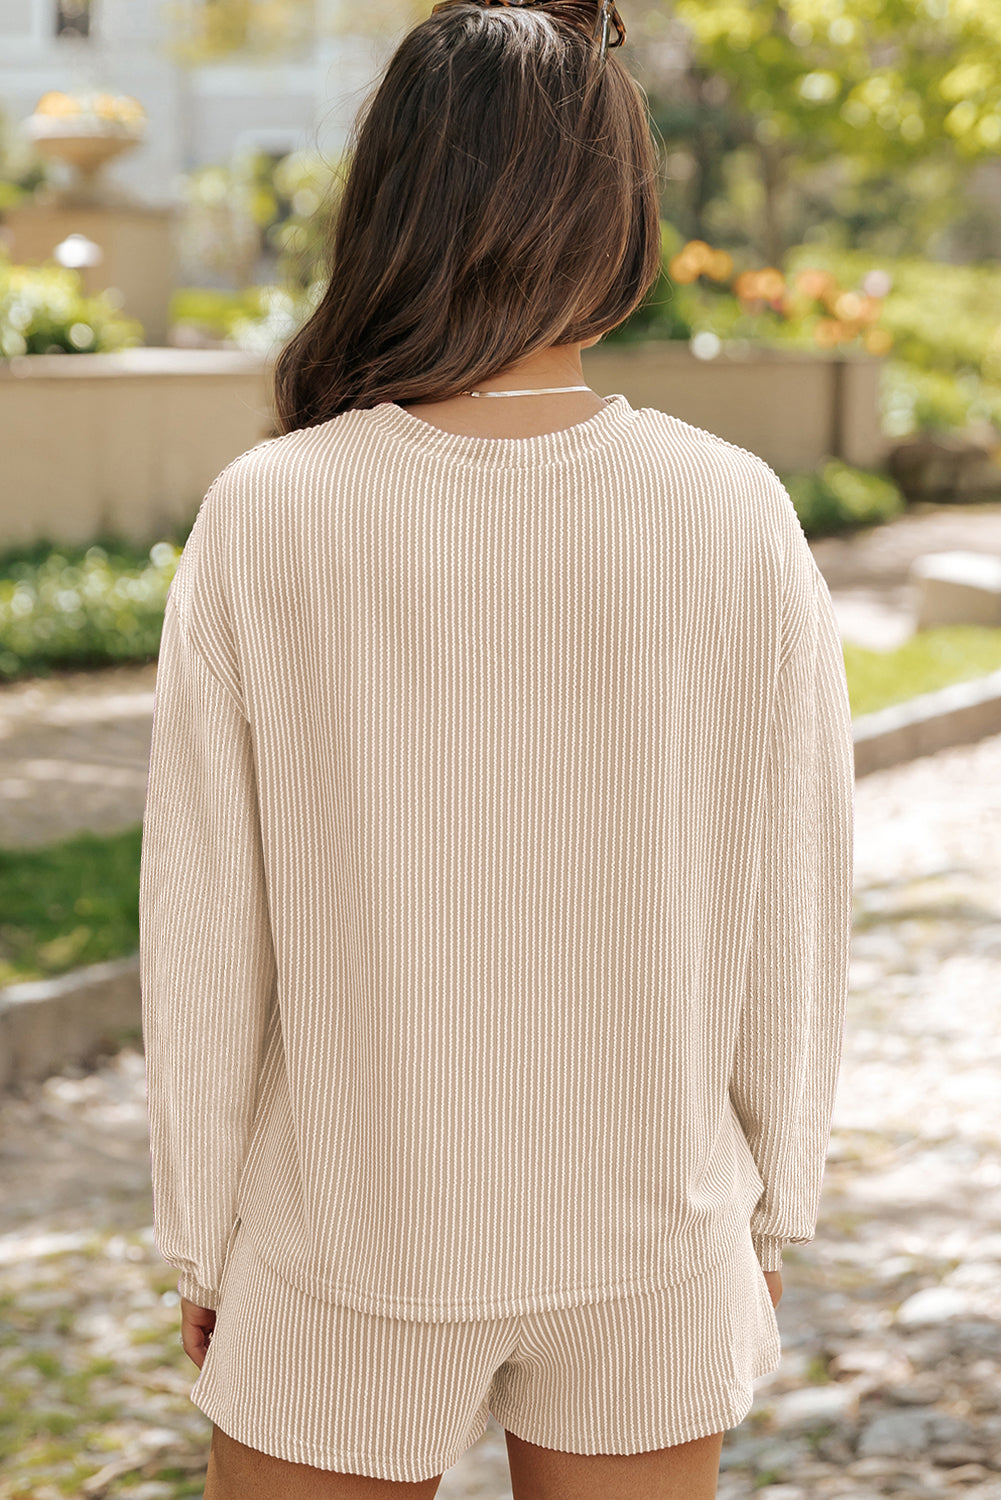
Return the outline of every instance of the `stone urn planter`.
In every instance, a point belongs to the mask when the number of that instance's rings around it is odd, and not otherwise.
[[[142,105],[132,97],[97,93],[80,95],[51,91],[44,94],[22,127],[23,133],[41,155],[64,162],[75,170],[75,179],[71,186],[56,195],[60,202],[87,204],[100,203],[109,195],[98,174],[106,163],[140,144],[145,137],[146,115]]]
[[[52,258],[62,261],[61,248],[69,235],[81,235],[94,243],[99,253],[78,265],[85,295],[94,295],[113,287],[125,314],[141,321],[145,342],[152,346],[166,345],[169,326],[169,302],[176,280],[179,251],[179,207],[146,203],[114,182],[103,180],[105,164],[144,141],[147,121],[144,107],[132,96],[97,93],[73,95],[54,90],[43,95],[20,130],[40,154],[72,168],[72,179],[67,185],[45,185],[31,197],[3,211],[3,229],[11,260],[23,265],[41,264]]]

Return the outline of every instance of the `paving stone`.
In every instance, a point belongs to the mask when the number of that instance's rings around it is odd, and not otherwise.
[[[895,1480],[901,1477],[909,1479],[915,1477],[920,1471],[920,1466],[899,1456],[869,1456],[859,1457],[846,1467],[854,1480]]]
[[[947,1484],[951,1487],[973,1484],[977,1484],[992,1478],[991,1472],[980,1463],[968,1463],[952,1469],[945,1477]]]
[[[778,1398],[773,1407],[773,1420],[775,1428],[785,1436],[814,1431],[832,1425],[844,1424],[853,1420],[858,1410],[858,1392],[849,1386],[832,1383],[793,1390]]]
[[[861,1458],[876,1457],[893,1457],[918,1458],[927,1452],[931,1436],[930,1418],[933,1414],[931,1409],[898,1410],[882,1414],[865,1423],[859,1435],[857,1449]]]
[[[924,1406],[940,1400],[945,1392],[942,1382],[928,1373],[921,1373],[911,1382],[892,1382],[880,1386],[880,1394],[888,1401],[901,1406]]]
[[[762,1440],[745,1437],[735,1440],[732,1434],[725,1438],[720,1463],[721,1472],[733,1469],[744,1469],[753,1468],[758,1454],[762,1446]]]
[[[902,1500],[943,1500],[949,1492],[945,1481],[940,1477],[926,1475],[913,1470],[906,1472],[897,1472],[886,1475],[881,1482],[884,1494],[900,1496]]]
[[[794,1480],[797,1464],[810,1454],[810,1446],[805,1442],[776,1437],[764,1440],[760,1444],[753,1460],[753,1465],[757,1474],[771,1474],[785,1481]]]
[[[930,1454],[936,1464],[952,1469],[969,1464],[981,1464],[987,1455],[984,1446],[975,1442],[963,1441],[959,1442],[933,1443]]]
[[[922,1289],[907,1299],[897,1311],[896,1318],[899,1323],[910,1326],[942,1322],[949,1318],[961,1315],[970,1309],[970,1299],[960,1290],[946,1285]]]
[[[827,1433],[817,1440],[815,1450],[817,1457],[839,1466],[844,1466],[850,1463],[855,1455],[854,1441],[856,1433],[839,1430]],[[797,1472],[801,1472],[802,1464]]]

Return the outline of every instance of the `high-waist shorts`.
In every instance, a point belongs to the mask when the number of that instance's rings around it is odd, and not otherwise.
[[[532,1444],[579,1454],[632,1454],[657,1449],[727,1430],[744,1420],[753,1405],[753,1381],[777,1368],[781,1350],[777,1320],[748,1229],[721,1263],[676,1284],[555,1310],[480,1320],[421,1322],[376,1315],[317,1299],[293,1287],[262,1260],[239,1223],[228,1252],[213,1335],[190,1398],[225,1434],[268,1455],[322,1469],[398,1481],[420,1481],[448,1470],[484,1433],[491,1413],[500,1425]]]

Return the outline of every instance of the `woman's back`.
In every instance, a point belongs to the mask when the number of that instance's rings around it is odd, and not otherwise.
[[[388,402],[259,445],[226,468],[204,500],[171,591],[164,638],[183,648],[211,714],[195,721],[192,699],[162,702],[157,756],[177,774],[192,739],[211,734],[219,794],[245,810],[245,837],[224,869],[206,856],[194,782],[180,822],[147,830],[151,858],[159,835],[185,865],[194,910],[212,895],[215,923],[187,938],[177,990],[223,975],[208,1007],[228,1040],[208,1109],[221,1153],[246,1152],[237,1209],[259,1253],[302,1290],[367,1311],[432,1321],[526,1312],[682,1279],[729,1253],[750,1219],[758,1251],[812,1235],[835,1083],[847,970],[850,849],[823,832],[851,818],[850,718],[833,609],[787,494],[761,459],[675,418],[614,395],[591,417],[560,431],[513,439],[450,434]],[[228,1104],[264,1049],[256,1107],[234,1121]],[[206,1043],[181,1003],[168,1046],[193,1057]],[[204,1277],[209,1245],[194,1246],[180,1227],[161,1244]],[[158,990],[176,948],[148,950],[144,989]],[[158,1180],[160,1215],[170,1224],[171,1182]]]

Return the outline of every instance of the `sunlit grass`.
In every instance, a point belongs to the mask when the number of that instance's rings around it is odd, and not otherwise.
[[[107,836],[84,833],[38,848],[0,850],[0,985],[55,975],[80,967],[124,956],[137,950],[139,937],[138,907],[141,824]]]
[[[842,643],[852,717],[858,717],[949,685],[989,674],[1001,667],[1001,628],[966,625],[951,625],[917,632],[893,651],[876,651],[851,642]]]

